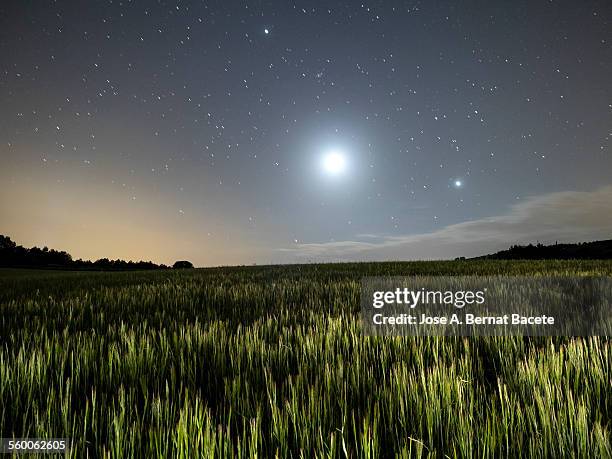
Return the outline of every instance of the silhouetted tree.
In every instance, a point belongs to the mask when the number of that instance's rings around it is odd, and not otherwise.
[[[182,260],[184,261],[176,261],[173,266],[174,269],[189,269],[193,268],[193,264],[191,262]]]
[[[9,237],[1,235],[0,236],[0,250],[11,250],[15,249],[16,245],[16,243],[12,241]]]

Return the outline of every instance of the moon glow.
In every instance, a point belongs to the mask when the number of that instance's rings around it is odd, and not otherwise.
[[[323,158],[322,164],[325,171],[330,175],[340,175],[345,171],[346,167],[346,158],[341,152],[337,151],[333,151],[326,154]]]

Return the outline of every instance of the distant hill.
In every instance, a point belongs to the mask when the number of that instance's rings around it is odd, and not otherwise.
[[[37,247],[28,248],[18,245],[6,236],[0,235],[0,267],[21,268],[40,268],[82,270],[122,271],[133,270],[144,270],[165,269],[169,268],[164,265],[159,265],[149,261],[141,261],[137,262],[120,260],[110,260],[106,258],[100,259],[96,261],[82,260],[74,260],[70,254],[64,251],[59,251],[45,247],[41,249]]]
[[[476,257],[473,259],[491,259],[510,260],[523,259],[527,260],[532,259],[612,259],[612,240],[566,244],[542,245],[544,244],[515,245],[506,250],[492,254]]]

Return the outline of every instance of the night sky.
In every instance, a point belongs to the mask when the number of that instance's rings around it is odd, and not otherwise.
[[[295,2],[3,1],[0,6],[0,231],[24,246],[47,246],[71,252],[74,257],[140,259],[169,263],[182,258],[204,265],[318,261],[448,258],[486,253],[516,243],[612,239],[612,3],[584,1]]]

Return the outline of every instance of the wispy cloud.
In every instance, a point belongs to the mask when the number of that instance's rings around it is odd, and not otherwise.
[[[285,256],[316,261],[345,260],[381,260],[453,258],[460,256],[475,256],[506,248],[512,244],[540,241],[546,243],[583,241],[612,238],[612,184],[594,191],[584,192],[573,191],[559,192],[532,197],[512,207],[506,214],[450,225],[432,233],[391,236],[369,235],[352,240],[318,243],[304,243],[293,247],[280,249]]]

